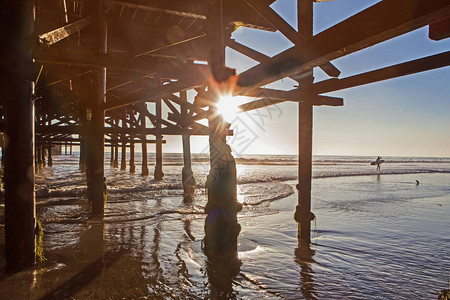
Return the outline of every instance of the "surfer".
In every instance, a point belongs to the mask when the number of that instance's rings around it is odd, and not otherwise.
[[[417,179],[416,182],[416,186],[419,185],[419,181]]]
[[[381,161],[380,163],[381,158],[379,155],[376,160],[376,164],[377,166],[376,170],[379,171],[380,171],[380,167]]]

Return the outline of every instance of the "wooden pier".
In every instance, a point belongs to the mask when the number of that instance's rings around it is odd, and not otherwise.
[[[164,137],[175,135],[182,138],[184,165],[181,171],[185,199],[192,199],[195,180],[191,165],[190,136],[209,136],[211,163],[207,184],[208,198],[205,232],[205,252],[211,256],[226,256],[236,251],[240,226],[237,221],[236,172],[234,159],[226,142],[226,136],[232,134],[227,123],[216,113],[215,104],[222,93],[249,96],[253,99],[239,108],[245,112],[287,101],[299,103],[299,179],[298,183],[299,201],[294,217],[299,224],[299,238],[309,241],[311,220],[315,217],[311,210],[311,172],[313,107],[318,105],[343,106],[343,99],[321,95],[326,93],[447,66],[450,62],[450,51],[340,79],[340,71],[332,64],[333,60],[428,25],[430,39],[437,40],[449,37],[450,2],[446,0],[384,0],[313,36],[313,0],[298,0],[298,29],[293,28],[270,7],[274,0],[198,0],[189,1],[95,0],[23,0],[2,2],[0,12],[0,98],[1,130],[8,141],[2,144],[5,185],[5,239],[6,267],[10,272],[33,265],[35,258],[35,214],[34,173],[53,164],[52,154],[56,146],[67,155],[75,145],[80,148],[80,168],[86,172],[87,193],[93,218],[102,218],[104,208],[104,148],[111,147],[111,166],[148,176],[147,144],[152,143],[156,145],[156,165],[153,174],[155,180],[164,180],[163,159]],[[281,33],[295,45],[271,58],[231,39],[231,33],[241,26]],[[225,65],[225,53],[226,46],[260,63],[239,75]],[[287,76],[298,82],[298,88],[288,91],[275,90],[261,87]],[[313,67],[320,67],[330,78],[314,83]],[[142,149],[142,166],[136,170],[134,150],[138,143]],[[188,90],[196,90],[195,100],[188,97]],[[123,153],[119,165],[118,148]],[[164,107],[168,111],[167,118],[162,112]],[[128,150],[130,159],[127,166],[126,155]]]

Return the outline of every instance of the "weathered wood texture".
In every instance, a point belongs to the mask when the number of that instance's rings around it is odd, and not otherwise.
[[[5,187],[5,245],[6,271],[12,272],[29,267],[35,262],[35,204],[33,154],[33,124],[34,120],[32,94],[32,83],[27,78],[28,69],[31,65],[31,51],[29,47],[28,38],[33,32],[33,1],[29,0],[23,1],[7,1],[3,3],[0,12],[0,36],[2,40],[2,47],[14,47],[15,49],[6,49],[10,56],[10,63],[22,69],[19,73],[16,69],[3,69],[0,64],[0,95],[1,103],[5,108],[5,132],[8,138],[5,150],[5,163],[4,167]],[[6,48],[2,48],[2,53],[3,55]]]

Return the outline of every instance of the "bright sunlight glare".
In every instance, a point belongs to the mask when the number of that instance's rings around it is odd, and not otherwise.
[[[224,95],[220,96],[219,100],[216,105],[217,111],[218,114],[222,115],[222,116],[226,122],[232,122],[236,116],[240,111],[238,103],[231,95]]]

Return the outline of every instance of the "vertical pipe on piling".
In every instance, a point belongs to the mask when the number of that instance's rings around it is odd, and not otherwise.
[[[5,134],[8,140],[5,150],[5,166],[4,170],[5,184],[5,245],[6,271],[13,272],[31,266],[35,259],[35,203],[33,154],[34,150],[34,113],[32,97],[33,84],[30,80],[32,71],[32,62],[31,51],[29,47],[29,38],[33,33],[33,1],[29,0],[21,1],[3,1],[2,10],[8,14],[0,13],[0,35],[9,42],[3,45],[3,50],[10,58],[15,68],[5,69],[0,69],[0,99],[6,108],[5,121]]]
[[[52,151],[52,144],[50,139],[47,146],[48,156],[48,166],[53,166]],[[51,125],[51,121],[49,121],[47,123],[49,127]]]
[[[156,112],[155,114],[157,119],[156,128],[158,130],[155,136],[156,138],[155,148],[156,150],[156,161],[154,175],[154,179],[159,181],[163,180],[164,174],[162,168],[162,136],[160,131],[161,129],[162,110],[162,106],[161,99],[157,99],[155,102],[155,106]]]
[[[93,71],[91,89],[91,95],[92,99],[91,104],[92,113],[88,136],[88,147],[87,190],[88,198],[91,204],[91,216],[97,216],[102,217],[104,209],[104,125],[105,112],[104,108],[106,89],[106,68],[100,68]],[[106,54],[107,50],[107,37],[106,8],[106,0],[98,0],[93,3],[94,12],[97,16],[96,23],[96,34],[98,38],[96,47],[99,54]]]

